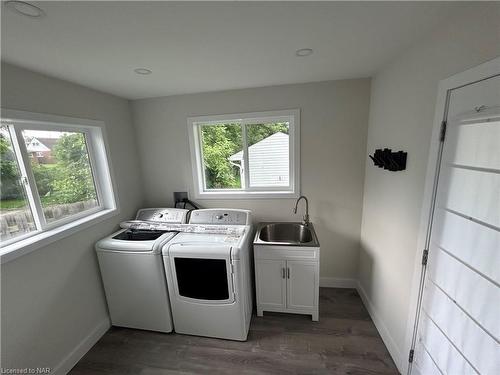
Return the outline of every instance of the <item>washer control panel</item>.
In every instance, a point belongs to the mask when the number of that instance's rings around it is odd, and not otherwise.
[[[184,209],[168,208],[145,208],[138,211],[136,216],[136,220],[149,221],[157,222],[162,223],[176,223],[181,224],[186,223],[187,214],[189,211]]]
[[[199,209],[191,212],[189,223],[192,224],[203,224],[226,225],[249,225],[251,222],[251,218],[250,211],[246,210],[234,209]]]

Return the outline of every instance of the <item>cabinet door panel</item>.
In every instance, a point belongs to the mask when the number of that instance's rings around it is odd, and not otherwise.
[[[316,291],[318,287],[317,274],[317,262],[299,261],[287,261],[287,308],[294,309],[311,309],[317,304],[317,295]]]
[[[257,260],[256,265],[256,276],[257,298],[257,303],[263,308],[269,307],[276,308],[285,308],[286,302],[286,280],[284,277],[285,273],[286,262],[278,260]]]

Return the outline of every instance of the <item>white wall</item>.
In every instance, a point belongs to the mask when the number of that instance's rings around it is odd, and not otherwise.
[[[441,28],[431,34],[386,67],[373,78],[372,85],[367,147],[367,152],[372,153],[376,148],[387,147],[408,152],[407,170],[395,173],[381,170],[367,160],[366,166],[359,274],[362,295],[368,301],[372,314],[384,339],[400,369],[407,358],[407,351],[403,352],[410,303],[410,294],[415,258],[421,254],[422,249],[417,248],[417,239],[419,230],[425,177],[436,99],[438,83],[442,79],[500,55],[500,4],[483,4],[479,7],[463,7]]]
[[[142,205],[142,186],[129,104],[127,100],[122,99],[6,64],[2,64],[1,85],[2,107],[12,109],[102,120],[105,122],[108,139],[121,210],[119,215],[2,265],[1,270],[1,331],[2,349],[1,366],[5,368],[57,367],[89,334],[107,328],[108,315],[93,245],[95,241],[110,233],[122,219],[131,217],[136,209]]]
[[[301,192],[310,198],[310,213],[321,243],[321,277],[348,279],[356,277],[358,259],[364,171],[370,83],[370,79],[358,79],[317,83],[281,86],[146,99],[133,102],[134,120],[145,182],[146,201],[150,206],[172,204],[172,191],[185,191],[192,188],[192,176],[188,144],[187,117],[194,116],[301,108]],[[198,202],[206,207],[234,207],[252,209],[256,221],[270,221],[274,220],[301,221],[303,207],[300,208],[300,215],[293,216],[294,199],[262,199],[257,200],[203,200]]]

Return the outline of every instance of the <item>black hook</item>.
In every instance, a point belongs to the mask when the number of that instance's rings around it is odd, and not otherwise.
[[[375,166],[391,171],[400,171],[406,169],[407,153],[402,151],[394,152],[388,148],[382,149],[376,149],[373,155],[369,155]]]

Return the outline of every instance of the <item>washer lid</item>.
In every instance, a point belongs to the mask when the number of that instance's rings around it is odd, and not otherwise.
[[[123,231],[112,237],[114,239],[128,241],[146,241],[155,240],[164,234],[167,231],[149,230],[139,230],[130,228],[124,231]]]
[[[172,239],[177,233],[169,232],[161,233],[160,236],[154,239],[142,240],[130,240],[115,238],[116,237],[126,236],[124,233],[127,229],[123,229],[97,242],[95,246],[97,251],[102,251],[136,253],[146,253],[157,254],[161,253],[162,246]]]

